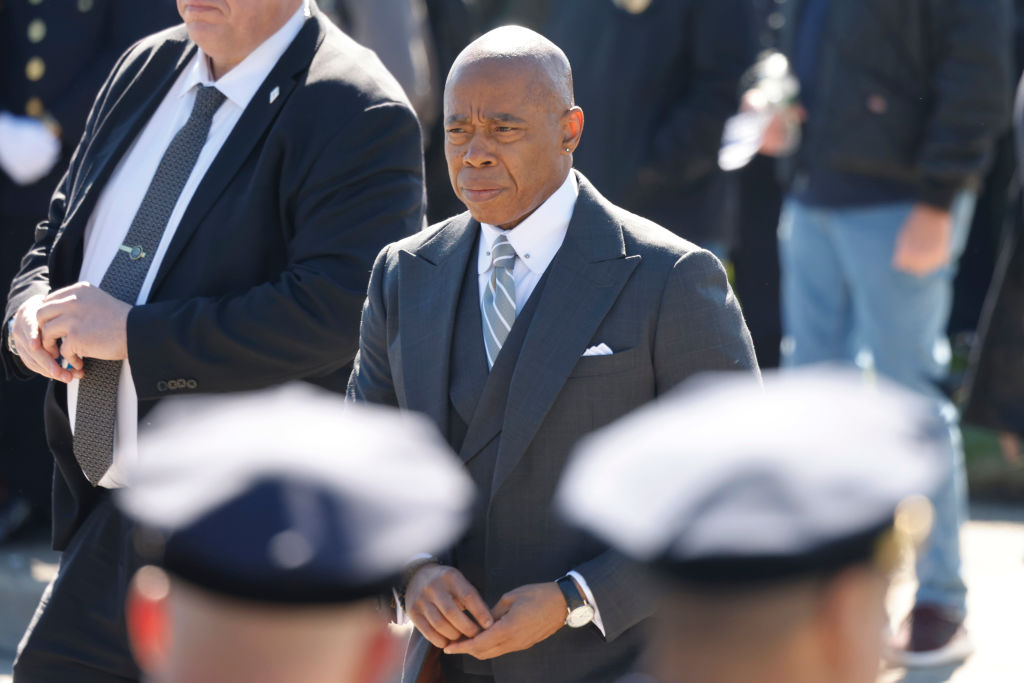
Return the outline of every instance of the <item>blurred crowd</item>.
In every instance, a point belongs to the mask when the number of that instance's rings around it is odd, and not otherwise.
[[[960,419],[998,432],[1006,460],[1020,463],[1024,421],[1024,230],[1019,165],[1024,149],[1014,132],[1013,93],[1024,68],[1024,2],[1005,0],[623,0],[319,0],[319,6],[346,34],[373,50],[403,88],[421,124],[427,223],[437,222],[466,210],[452,186],[446,151],[445,84],[453,63],[471,41],[497,27],[514,24],[533,29],[563,50],[572,67],[572,87],[584,120],[582,137],[570,151],[573,165],[610,203],[662,226],[715,255],[725,265],[762,369],[839,362],[894,380],[932,402],[948,420],[941,446],[949,465],[936,494],[933,538],[918,560],[918,602],[895,641],[910,664],[967,656],[970,650],[963,629],[966,607],[958,538],[967,503]],[[173,0],[0,0],[0,282],[14,279],[82,136],[97,93],[124,50],[143,37],[181,22]],[[53,464],[43,425],[44,379],[0,382],[0,545],[49,529]],[[734,142],[749,150],[739,164],[724,161]]]

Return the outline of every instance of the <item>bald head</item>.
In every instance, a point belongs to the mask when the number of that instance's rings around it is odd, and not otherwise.
[[[514,229],[566,182],[583,127],[583,111],[573,103],[571,67],[563,51],[541,35],[516,25],[492,30],[466,47],[456,60],[448,76],[444,95],[445,151],[454,192],[478,221],[505,229]]]
[[[535,31],[519,26],[503,26],[488,32],[469,44],[457,57],[449,73],[446,88],[466,69],[477,67],[503,67],[530,73],[536,86],[547,91],[564,110],[574,105],[573,84],[571,66],[564,52],[555,44]]]

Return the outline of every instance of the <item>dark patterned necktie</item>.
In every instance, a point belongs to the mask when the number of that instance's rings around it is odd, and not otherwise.
[[[199,86],[189,119],[173,138],[160,162],[139,208],[119,249],[101,281],[100,288],[123,302],[134,306],[172,212],[206,141],[214,115],[226,97],[214,87]],[[84,376],[79,385],[73,444],[74,453],[85,475],[96,486],[112,464],[118,386],[123,361],[85,359]]]

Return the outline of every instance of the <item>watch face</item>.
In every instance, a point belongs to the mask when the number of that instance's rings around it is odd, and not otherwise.
[[[569,612],[566,623],[570,628],[579,628],[588,624],[593,620],[595,612],[591,605],[584,604]]]

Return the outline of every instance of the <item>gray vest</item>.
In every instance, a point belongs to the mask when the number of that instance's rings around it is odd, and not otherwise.
[[[546,274],[541,278],[523,309],[518,315],[492,369],[488,372],[486,355],[484,347],[479,282],[475,247],[466,270],[456,313],[450,364],[449,393],[449,442],[459,454],[477,487],[477,501],[469,530],[453,550],[452,565],[461,571],[484,598],[488,600],[486,561],[488,511],[508,392],[522,346],[547,279]],[[468,656],[452,657],[445,664],[475,675],[490,675],[490,664]]]

